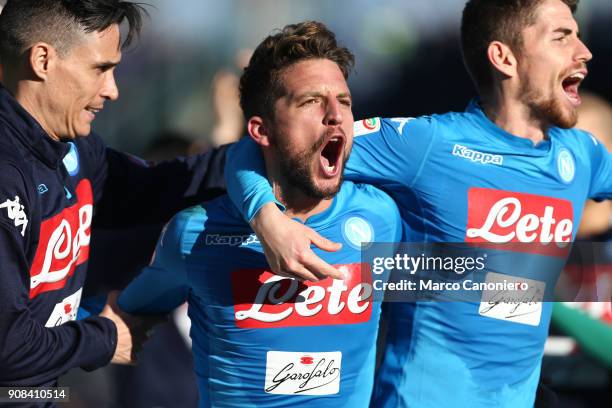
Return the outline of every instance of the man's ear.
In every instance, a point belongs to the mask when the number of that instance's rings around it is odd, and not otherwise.
[[[54,47],[47,43],[43,42],[38,42],[32,46],[29,52],[29,64],[34,76],[40,79],[45,80],[56,61],[58,57],[57,53]]]
[[[252,116],[247,123],[247,130],[251,138],[257,143],[262,146],[266,147],[270,146],[270,135],[268,127],[266,126],[262,117],[258,116]]]
[[[489,45],[487,51],[487,56],[489,61],[495,70],[497,72],[501,73],[503,76],[511,78],[516,77],[518,73],[518,63],[517,58],[509,46],[499,41],[492,41]]]

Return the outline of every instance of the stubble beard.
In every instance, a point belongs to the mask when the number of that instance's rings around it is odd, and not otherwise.
[[[286,144],[278,141],[282,139],[278,134],[274,134],[272,145],[275,150],[280,169],[285,179],[291,188],[299,190],[305,195],[312,198],[321,200],[333,198],[338,192],[343,181],[343,175],[344,165],[348,155],[344,152],[341,161],[340,176],[337,183],[333,186],[321,187],[316,184],[312,172],[312,163],[326,139],[322,137],[309,148],[304,151],[297,153],[292,153]]]
[[[532,87],[528,81],[524,81],[521,87],[520,94],[523,102],[530,110],[531,117],[536,119],[546,124],[565,129],[573,128],[576,125],[578,118],[577,108],[572,108],[568,111],[560,100],[553,95],[544,96],[538,93],[534,87]]]

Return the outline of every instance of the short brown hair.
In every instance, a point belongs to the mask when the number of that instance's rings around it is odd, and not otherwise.
[[[286,93],[281,80],[281,75],[284,70],[298,62],[311,59],[327,59],[336,63],[346,79],[354,66],[354,56],[347,48],[338,46],[334,33],[323,24],[315,21],[307,21],[296,24],[288,25],[275,34],[269,36],[261,42],[254,52],[240,80],[240,104],[247,119],[253,116],[261,116],[268,119],[274,119],[274,103]]]
[[[464,8],[461,26],[461,42],[464,61],[468,71],[480,93],[489,90],[493,84],[492,70],[487,55],[487,50],[490,43],[494,41],[499,41],[507,45],[515,52],[520,53],[523,43],[522,32],[524,28],[534,24],[536,16],[536,10],[543,0],[469,0]],[[576,10],[579,0],[560,0],[571,9],[572,13]]]

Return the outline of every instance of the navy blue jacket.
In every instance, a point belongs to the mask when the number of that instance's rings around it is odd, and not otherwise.
[[[166,222],[179,210],[219,195],[224,189],[223,169],[226,149],[223,147],[198,156],[151,165],[105,146],[100,137],[94,133],[67,143],[53,141],[5,88],[0,87],[0,386],[54,386],[58,377],[73,367],[91,370],[108,364],[113,356],[117,340],[116,328],[110,320],[96,316],[79,321],[75,319],[86,274],[92,222],[100,226],[113,228]]]

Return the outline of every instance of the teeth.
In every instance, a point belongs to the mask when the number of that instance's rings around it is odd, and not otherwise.
[[[583,80],[585,77],[586,76],[582,73],[575,73],[571,75],[570,78],[575,79]]]

